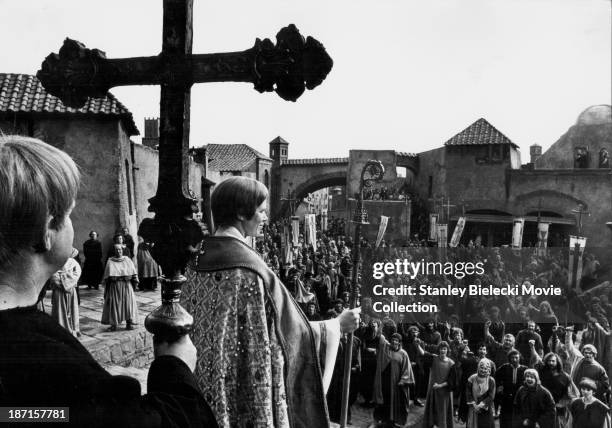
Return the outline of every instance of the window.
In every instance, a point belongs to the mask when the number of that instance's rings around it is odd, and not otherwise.
[[[127,192],[128,207],[129,211],[129,215],[133,215],[132,194],[131,184],[130,171],[129,163],[127,159],[125,161],[125,172]]]
[[[429,176],[428,191],[428,196],[429,198],[433,197],[433,176]]]
[[[269,188],[269,174],[268,170],[265,170],[264,175],[264,183],[267,188]]]

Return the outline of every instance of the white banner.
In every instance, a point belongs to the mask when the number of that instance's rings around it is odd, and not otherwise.
[[[389,217],[387,216],[381,216],[378,232],[376,240],[376,244],[375,247],[378,248],[382,240],[388,224],[388,221]]]
[[[511,244],[512,248],[519,249],[522,247],[522,243],[524,226],[524,222],[525,222],[524,218],[514,218],[513,223],[512,242]]]
[[[299,217],[295,216],[294,215],[291,219],[292,242],[292,245],[296,248],[299,244],[299,228],[300,226]]]
[[[328,221],[328,212],[327,208],[323,208],[325,209],[322,209],[321,218],[321,229],[324,233],[325,232],[327,231]]]
[[[586,237],[581,237],[570,235],[569,247],[569,262],[568,269],[569,273],[568,278],[568,285],[572,288],[579,287],[582,276],[582,260],[587,239]]]
[[[429,223],[429,241],[435,241],[438,239],[437,234],[438,231],[437,226],[438,214],[430,214]]]
[[[549,230],[550,223],[538,223],[538,242],[537,246],[540,248],[547,248],[547,245]]]
[[[316,214],[305,214],[304,218],[305,220],[306,243],[312,245],[315,252],[317,250],[316,229]]]
[[[465,226],[466,221],[466,217],[461,216],[458,220],[453,233],[449,246],[453,248],[457,247],[460,241],[461,236]]]
[[[448,229],[448,225],[446,224],[439,224],[437,225],[438,231],[437,235],[438,239],[438,247],[442,248],[446,248],[447,247]]]

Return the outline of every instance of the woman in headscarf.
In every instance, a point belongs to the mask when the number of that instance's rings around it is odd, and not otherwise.
[[[466,386],[466,392],[468,408],[468,414],[466,428],[494,428],[494,400],[496,387],[494,378],[491,376],[492,364],[489,359],[481,359],[478,365],[477,372],[469,377]]]
[[[514,400],[514,415],[513,419],[518,426],[529,428],[541,427],[552,428],[556,428],[555,407],[554,400],[550,392],[542,386],[540,380],[538,372],[534,369],[526,369],[524,375],[524,385],[518,390]]]
[[[126,320],[126,330],[134,330],[134,324],[138,324],[138,310],[135,297],[133,290],[138,284],[138,278],[135,266],[130,258],[124,255],[124,249],[122,245],[118,244],[114,246],[115,252],[115,256],[108,259],[103,277],[105,285],[103,310],[101,323],[106,325],[110,324],[108,331],[116,331],[119,324]]]

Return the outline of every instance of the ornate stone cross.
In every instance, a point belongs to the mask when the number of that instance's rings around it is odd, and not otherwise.
[[[192,28],[193,0],[163,0],[162,52],[157,56],[116,59],[107,59],[105,53],[97,49],[88,49],[76,40],[66,39],[58,54],[52,53],[45,59],[37,76],[47,91],[61,99],[66,106],[79,108],[91,97],[104,97],[112,86],[161,84],[159,160],[159,177],[156,195],[150,199],[149,211],[155,212],[155,218],[143,220],[138,233],[146,240],[154,243],[153,256],[163,269],[162,288],[162,306],[147,317],[146,326],[158,339],[171,339],[190,330],[193,318],[178,304],[185,266],[203,236],[199,224],[192,218],[198,204],[188,189],[189,165],[190,88],[195,83],[231,81],[252,83],[259,92],[274,91],[285,100],[295,101],[307,88],[312,89],[322,83],[332,66],[332,61],[321,43],[311,37],[304,39],[293,24],[280,30],[275,44],[268,39],[256,39],[253,48],[239,52],[192,55]]]

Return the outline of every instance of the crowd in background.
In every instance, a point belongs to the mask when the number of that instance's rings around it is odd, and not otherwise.
[[[560,248],[515,250],[480,246],[480,238],[455,249],[439,249],[416,237],[409,242],[382,241],[378,247],[366,239],[360,241],[362,262],[358,270],[358,287],[361,291],[362,323],[354,338],[349,403],[374,408],[373,415],[377,421],[403,425],[410,410],[409,403],[425,406],[424,427],[451,427],[454,421],[464,421],[468,427],[493,427],[496,418],[502,428],[518,426],[539,427],[572,426],[572,416],[583,421],[581,427],[599,427],[609,422],[610,385],[607,373],[612,369],[612,288],[600,279],[607,274],[593,253],[583,256],[582,276],[575,288],[568,286],[568,251]],[[318,232],[315,245],[301,234],[291,252],[283,254],[282,237],[288,225],[279,222],[267,225],[256,249],[282,280],[310,320],[333,318],[350,306],[353,243],[343,220],[331,219],[325,232]],[[382,299],[372,295],[372,287],[376,282],[392,289],[404,284],[424,284],[435,287],[491,284],[495,289],[510,285],[532,285],[541,290],[552,284],[562,290],[561,295],[476,296],[465,299],[458,296],[419,296],[418,301],[436,305],[440,311],[432,315],[374,312],[373,303]],[[393,262],[397,259],[483,263],[484,275],[468,275],[461,279],[441,274],[419,275],[412,280],[406,275],[387,275],[381,280],[372,279],[373,262]],[[342,340],[328,400],[331,420],[339,420],[346,340]],[[382,303],[408,304],[418,298],[408,296],[386,296]]]

